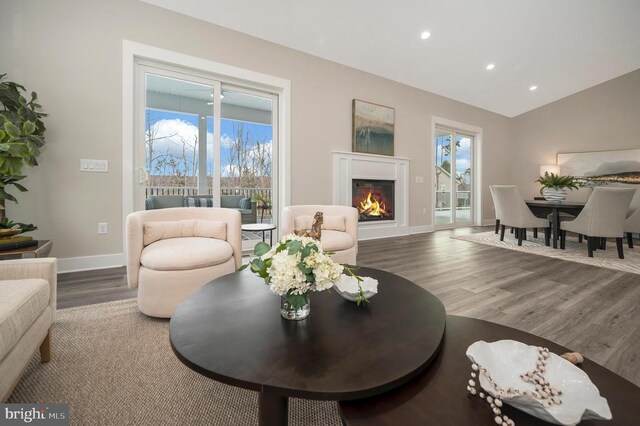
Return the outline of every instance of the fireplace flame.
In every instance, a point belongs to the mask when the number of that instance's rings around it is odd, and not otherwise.
[[[369,216],[388,216],[391,214],[386,211],[386,208],[383,202],[378,201],[374,196],[372,199],[372,194],[373,193],[369,192],[365,200],[360,202],[359,207],[359,212],[364,215]]]

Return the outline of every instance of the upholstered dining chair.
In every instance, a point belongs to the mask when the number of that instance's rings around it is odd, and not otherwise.
[[[640,233],[640,189],[636,189],[633,199],[632,199],[624,226],[624,232],[626,233],[627,239],[628,247],[632,249],[633,247],[633,233]]]
[[[333,252],[332,259],[337,262],[355,265],[358,249],[358,211],[354,207],[331,205],[298,205],[283,208],[283,234],[288,234],[298,230],[310,229],[313,217],[317,211],[323,212],[324,221],[322,226],[321,245],[324,251]]]
[[[561,249],[565,249],[567,231],[586,236],[588,244],[588,256],[593,258],[593,251],[599,247],[606,246],[606,238],[616,238],[619,259],[624,259],[622,240],[626,216],[634,193],[634,189],[596,187],[583,209],[575,220],[561,223]]]
[[[539,218],[534,215],[518,192],[514,185],[493,185],[493,195],[501,215],[501,225],[500,240],[504,242],[504,237],[506,226],[510,226],[515,229],[515,235],[518,241],[518,246],[522,246],[522,242],[526,237],[527,228],[532,228],[537,232],[537,228],[543,228],[545,233],[545,245],[550,245],[550,226],[548,220]]]
[[[242,254],[241,239],[241,221],[240,212],[234,209],[185,207],[142,211],[130,214],[126,221],[126,236],[127,280],[130,288],[138,288],[138,306],[141,312],[152,317],[170,318],[179,304],[196,289],[216,278],[236,271],[240,267]]]
[[[499,207],[496,201],[496,198],[494,194],[493,185],[490,185],[489,187],[491,194],[494,206],[495,216],[496,220],[495,225],[495,234],[498,234],[499,232],[500,227],[501,215]]]

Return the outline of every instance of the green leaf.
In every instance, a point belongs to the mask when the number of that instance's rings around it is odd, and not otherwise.
[[[20,192],[26,192],[28,191],[27,188],[20,184],[14,182],[14,183],[11,184],[16,187]]]
[[[286,297],[289,304],[296,310],[301,308],[307,303],[308,299],[308,295],[297,295],[288,293]]]
[[[307,245],[303,247],[301,254],[301,261],[304,261],[311,253],[311,245]]]
[[[312,269],[308,268],[304,263],[305,262],[299,262],[297,266],[303,273],[308,274],[312,272]]]
[[[12,123],[8,121],[4,123],[4,129],[9,136],[13,138],[19,138],[21,134],[19,128]]]
[[[238,271],[241,271],[245,269],[249,266],[249,263],[248,263],[241,265],[238,269]]]
[[[24,121],[22,127],[22,132],[28,134],[32,134],[36,129],[36,124],[30,121]]]
[[[301,250],[302,246],[302,242],[298,240],[294,240],[289,242],[289,248],[288,253],[289,255],[293,255]]]
[[[262,256],[268,252],[271,248],[267,243],[263,242],[259,242],[255,245],[254,250],[254,255],[257,256]]]
[[[28,120],[29,116],[29,111],[26,107],[22,106],[18,108],[18,113],[17,111],[18,118],[20,118],[22,120]]]

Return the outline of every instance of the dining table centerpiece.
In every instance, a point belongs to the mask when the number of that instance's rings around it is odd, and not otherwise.
[[[263,242],[257,243],[254,249],[254,258],[244,265],[240,269],[249,267],[251,271],[263,279],[273,293],[281,296],[281,307],[280,311],[283,318],[291,320],[302,320],[310,314],[310,293],[328,290],[340,281],[344,271],[352,276],[357,277],[352,268],[335,262],[330,258],[330,253],[323,251],[319,241],[310,237],[288,234],[272,247]]]
[[[541,184],[540,194],[544,196],[547,201],[563,201],[568,197],[567,189],[571,190],[578,189],[580,185],[578,180],[572,176],[563,176],[549,172],[545,172],[544,176],[540,176],[535,182]]]

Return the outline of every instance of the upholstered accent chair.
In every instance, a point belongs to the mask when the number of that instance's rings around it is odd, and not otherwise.
[[[138,287],[138,305],[141,312],[152,317],[170,318],[179,304],[195,290],[214,279],[236,271],[241,263],[241,223],[240,212],[234,209],[216,208],[171,208],[136,212],[129,215],[126,222],[127,241],[126,248],[128,284],[130,288]]]
[[[40,350],[40,359],[42,363],[49,362],[51,355],[51,341],[50,328],[55,320],[57,280],[57,264],[55,258],[40,258],[36,259],[6,260],[0,262],[0,403],[7,399],[33,357],[36,351]]]
[[[622,240],[627,213],[634,193],[634,189],[596,187],[584,208],[575,220],[561,223],[561,248],[565,249],[567,231],[587,236],[588,248],[588,256],[593,258],[593,251],[600,247],[606,247],[606,238],[616,238],[619,259],[624,259]]]
[[[358,248],[358,213],[357,209],[345,206],[325,205],[302,205],[298,206],[290,206],[283,209],[283,234],[288,234],[298,230],[310,230],[313,217],[317,211],[323,212],[323,221],[321,243],[323,250],[333,252],[332,259],[337,262],[355,265]]]
[[[527,229],[531,227],[534,231],[534,237],[537,236],[537,232],[538,228],[543,228],[545,233],[545,243],[548,247],[550,243],[550,229],[549,220],[538,218],[534,215],[526,204],[524,200],[519,194],[516,187],[512,185],[493,185],[493,196],[500,212],[501,227],[500,240],[504,242],[504,237],[506,226],[514,228],[516,237],[518,241],[518,246],[522,246],[522,241],[526,239]]]

